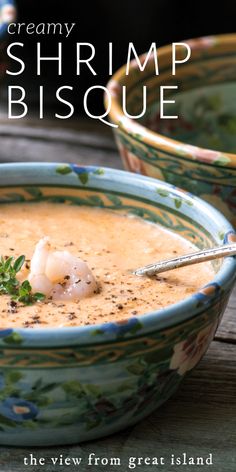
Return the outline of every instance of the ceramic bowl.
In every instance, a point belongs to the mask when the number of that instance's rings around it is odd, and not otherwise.
[[[7,35],[7,30],[8,24],[14,21],[16,17],[16,8],[14,0],[0,0],[0,80],[4,78],[8,62],[8,58],[6,53],[7,39],[8,33]]]
[[[14,21],[16,17],[16,8],[15,1],[13,0],[0,0],[0,40],[4,39],[6,37],[7,33],[7,28],[9,24],[10,23]]]
[[[134,424],[149,414],[169,398],[176,390],[184,377],[200,360],[213,338],[226,304],[236,276],[236,260],[232,257],[214,262],[215,278],[194,295],[164,309],[139,316],[123,322],[68,328],[25,328],[0,330],[0,445],[42,446],[75,443],[104,436]],[[0,169],[0,204],[27,201],[32,202],[45,201],[108,208],[118,212],[127,211],[147,220],[155,222],[179,234],[200,248],[204,248],[236,240],[236,236],[231,226],[219,212],[201,200],[160,181],[122,171],[92,167],[87,168],[69,164],[60,165],[54,164],[1,164]]]
[[[171,45],[158,49],[159,75],[155,76],[152,56],[149,60],[146,69],[141,73],[137,67],[136,62],[132,62],[129,75],[125,75],[125,67],[121,68],[112,78],[108,85],[112,98],[112,106],[110,114],[111,121],[120,126],[115,131],[117,143],[126,169],[164,180],[184,188],[208,201],[223,212],[235,226],[236,222],[236,92],[236,34],[205,37],[187,41],[191,49],[191,59],[177,68],[176,76],[171,76]],[[147,110],[143,119],[139,120],[125,118],[122,109],[121,88],[124,84],[127,88],[127,109],[130,115],[137,115],[142,109],[142,86],[147,85]],[[178,86],[178,90],[165,91],[166,100],[175,100],[175,105],[166,105],[165,114],[179,116],[179,119],[160,119],[159,108],[159,85]],[[142,55],[141,62],[146,57]]]

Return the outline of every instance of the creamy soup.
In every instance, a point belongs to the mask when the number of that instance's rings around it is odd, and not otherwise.
[[[214,276],[210,263],[198,264],[195,268],[187,267],[168,272],[153,278],[138,277],[131,274],[130,270],[156,261],[192,251],[196,249],[187,241],[155,224],[147,222],[138,217],[125,215],[110,210],[50,203],[22,203],[1,206],[0,229],[0,240],[2,257],[26,255],[26,262],[22,270],[23,276],[29,278],[31,260],[39,240],[47,236],[60,257],[59,250],[80,258],[86,263],[96,282],[88,297],[72,300],[55,299],[51,296],[30,306],[25,306],[19,302],[12,304],[8,295],[0,295],[1,327],[56,327],[86,325],[119,320],[132,317],[165,307],[179,301],[195,292]],[[91,280],[87,279],[87,284],[91,284]]]

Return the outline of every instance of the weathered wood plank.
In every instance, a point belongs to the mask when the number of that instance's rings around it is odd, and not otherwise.
[[[216,334],[216,339],[220,341],[221,340],[229,342],[234,343],[236,344],[236,286],[235,286],[231,296],[227,307],[221,323]]]
[[[30,143],[31,140],[36,140],[58,142],[68,143],[72,145],[76,144],[87,147],[111,150],[113,152],[116,148],[112,133],[101,131],[100,126],[93,127],[92,130],[87,129],[80,120],[75,129],[71,128],[68,129],[57,126],[44,126],[38,126],[36,127],[31,124],[30,126],[22,126],[16,125],[12,126],[8,124],[0,123],[0,133],[1,137],[8,137],[15,140],[23,138],[28,138]]]
[[[59,128],[53,128],[26,126],[12,126],[1,124],[0,129],[1,140],[0,157],[0,162],[14,162],[25,161],[29,162],[44,161],[77,162],[87,165],[92,165],[108,166],[118,168],[122,168],[121,160],[110,133],[106,134],[97,131],[92,134],[82,129],[74,130],[67,130]]]
[[[51,162],[73,162],[88,165],[94,165],[95,161],[97,166],[107,166],[117,168],[122,168],[122,165],[119,159],[116,151],[112,152],[105,149],[92,149],[88,147],[64,142],[55,142],[43,141],[34,139],[34,142],[26,138],[21,138],[14,140],[8,137],[1,137],[0,160],[2,162],[34,162],[38,161]]]
[[[45,122],[43,127],[39,120],[32,121],[20,125],[15,122],[1,122],[0,129],[1,140],[0,157],[0,162],[37,161],[44,161],[77,162],[87,165],[96,164],[102,166],[106,166],[122,168],[121,162],[112,135],[111,130],[98,124],[84,122],[80,120],[71,122],[70,127],[60,127],[58,122]]]
[[[129,456],[156,457],[164,456],[166,466],[143,466],[136,469],[141,471],[156,470],[162,470],[166,472],[178,472],[182,470],[189,472],[199,470],[199,466],[187,466],[181,467],[169,464],[171,453],[180,456],[185,452],[190,456],[206,456],[213,453],[213,465],[212,469],[216,472],[234,472],[236,465],[236,430],[235,426],[236,410],[236,352],[235,347],[229,344],[214,341],[206,355],[199,365],[185,380],[176,395],[147,419],[123,432],[104,439],[76,446],[55,448],[34,448],[18,449],[0,448],[0,472],[21,472],[28,469],[32,472],[37,472],[42,469],[46,472],[70,470],[68,466],[54,468],[47,463],[43,468],[39,466],[23,468],[23,458],[32,452],[36,458],[45,457],[49,463],[51,457],[58,456],[62,453],[64,457],[82,457],[84,462],[78,469],[82,471],[106,471],[117,470],[128,471],[127,462]],[[122,467],[86,467],[86,460],[90,452],[94,452],[99,457],[121,457]],[[205,470],[210,467],[205,466],[200,470]]]

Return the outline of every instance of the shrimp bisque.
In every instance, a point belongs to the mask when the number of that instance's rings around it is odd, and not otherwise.
[[[138,217],[115,212],[111,210],[44,202],[38,203],[19,203],[1,206],[0,232],[1,253],[4,261],[12,255],[14,261],[21,255],[25,255],[25,261],[16,276],[20,283],[25,287],[30,284],[32,292],[36,294],[34,303],[23,304],[21,297],[15,301],[7,294],[3,293],[0,297],[1,327],[64,327],[94,324],[122,320],[166,307],[181,300],[195,292],[213,277],[214,273],[210,263],[198,264],[194,270],[190,267],[180,268],[152,278],[135,276],[129,271],[155,261],[180,255],[197,249],[182,238],[156,224],[147,222]]]

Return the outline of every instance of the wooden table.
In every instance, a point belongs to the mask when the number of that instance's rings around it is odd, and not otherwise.
[[[236,470],[236,289],[231,298],[222,322],[208,352],[197,368],[185,379],[176,395],[152,415],[137,425],[111,437],[76,446],[43,449],[29,448],[31,449],[0,448],[0,472],[16,472],[35,471],[51,472],[80,470],[105,471],[117,470],[123,472],[127,470],[177,472],[181,471],[189,472],[197,470],[211,470],[215,472],[228,472]],[[122,168],[111,132],[105,125],[96,125],[92,122],[71,122],[63,125],[63,129],[56,123],[34,121],[9,124],[2,119],[0,125],[1,140],[0,151],[1,162],[12,161],[66,161]],[[47,458],[57,456],[86,458],[91,451],[100,457],[120,457],[123,464],[119,467],[58,466],[23,466],[23,459],[33,453],[36,458],[43,457]],[[181,457],[184,452],[191,456],[204,456],[213,453],[213,466],[171,466],[167,464],[162,466],[141,466],[131,470],[126,465],[128,456],[164,456],[168,464],[171,453]]]

